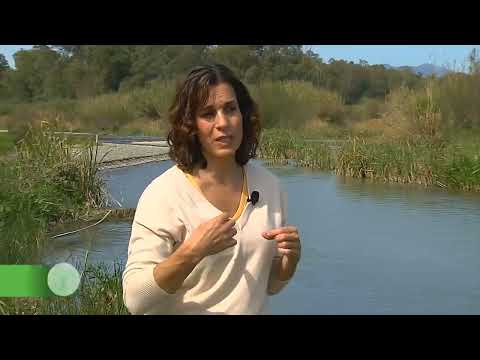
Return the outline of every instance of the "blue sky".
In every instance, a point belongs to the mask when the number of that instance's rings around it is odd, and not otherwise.
[[[306,47],[311,49],[319,54],[322,59],[326,62],[331,58],[357,62],[361,59],[365,60],[370,64],[388,64],[394,66],[400,66],[404,65],[413,66],[417,66],[426,63],[432,63],[436,65],[453,67],[454,62],[457,66],[463,65],[470,51],[475,47],[480,49],[480,45],[307,45]],[[4,54],[12,67],[14,65],[12,55],[21,48],[28,49],[33,45],[0,45],[0,53]]]
[[[394,66],[417,66],[425,63],[429,63],[441,66],[453,67],[454,63],[457,66],[465,64],[468,55],[473,48],[480,48],[480,45],[349,45],[306,45],[319,55],[326,62],[331,58],[352,61],[356,63],[361,59],[365,60],[370,64],[388,64]]]
[[[23,48],[24,49],[28,49],[32,47],[34,45],[0,45],[0,53],[4,55],[12,68],[14,65],[13,54],[17,51]]]

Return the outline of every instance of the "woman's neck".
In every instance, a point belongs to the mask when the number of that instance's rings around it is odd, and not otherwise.
[[[235,185],[239,182],[241,182],[243,177],[242,168],[233,158],[226,159],[207,159],[207,167],[204,169],[195,169],[193,175],[205,183],[209,183],[212,185]]]

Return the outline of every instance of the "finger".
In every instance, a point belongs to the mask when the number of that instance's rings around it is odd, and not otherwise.
[[[281,233],[272,238],[278,242],[289,241],[295,242],[299,242],[299,237],[297,233]]]
[[[230,220],[230,219],[226,213],[221,213],[221,214],[209,220],[210,227],[215,228],[217,228],[226,223]]]
[[[217,221],[217,222],[222,224],[230,220],[228,213],[224,212],[222,212],[222,213],[213,219]]]
[[[282,241],[284,242],[279,242],[277,245],[279,249],[300,249],[300,245],[298,242],[286,241]]]
[[[237,241],[232,237],[235,236],[236,232],[235,233],[231,232],[227,232],[229,233],[224,233],[219,236],[219,238],[221,242],[226,243],[232,241]]]
[[[301,253],[297,250],[299,249],[287,249],[280,248],[278,249],[278,253],[279,253],[286,256],[290,257],[294,257],[299,258],[300,254]]]
[[[236,234],[235,221],[232,219],[226,222],[218,227],[218,232],[222,234],[225,234],[230,235],[235,231],[234,235]]]
[[[224,230],[226,231],[221,235],[223,239],[229,239],[234,237],[237,233],[237,231],[235,227],[232,228]]]
[[[278,228],[262,233],[263,236],[272,239],[270,238],[274,238],[277,235],[283,233],[298,233],[298,229],[294,226],[288,226],[286,227],[282,227]]]
[[[234,219],[229,217],[228,213],[224,213],[226,212],[223,213],[217,217],[218,220],[220,224],[225,224],[231,226],[233,225],[231,224],[235,224],[235,220]]]
[[[238,242],[234,239],[232,238],[226,242],[226,248],[229,248],[235,246],[237,243]]]
[[[299,233],[282,233],[272,237],[266,237],[267,239],[272,240],[279,242],[289,241],[296,242],[300,242],[300,238],[298,234]]]

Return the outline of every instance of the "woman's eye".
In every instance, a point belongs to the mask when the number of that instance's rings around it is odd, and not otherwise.
[[[215,113],[213,112],[206,112],[208,113],[204,113],[202,116],[202,117],[207,118],[211,118],[215,116]]]
[[[236,107],[235,105],[231,105],[227,107],[227,110],[228,112],[232,112],[236,111]]]

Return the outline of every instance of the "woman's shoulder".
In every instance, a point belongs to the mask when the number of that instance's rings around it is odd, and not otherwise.
[[[168,216],[173,215],[175,209],[178,205],[178,194],[182,192],[181,188],[182,184],[179,174],[180,169],[173,165],[150,182],[143,191],[138,200],[136,211],[136,220],[141,219],[145,222],[152,222],[154,217]]]
[[[142,198],[153,196],[152,195],[165,197],[175,193],[180,185],[178,174],[179,169],[177,168],[176,164],[174,164],[160,175],[153,179],[146,187],[143,192]]]
[[[137,204],[134,221],[141,224],[158,233],[162,230],[168,229],[169,232],[173,233],[177,231],[183,226],[177,212],[178,204],[178,197],[174,197],[179,191],[180,183],[175,164],[166,170],[160,175],[151,181],[146,187],[140,197]]]

